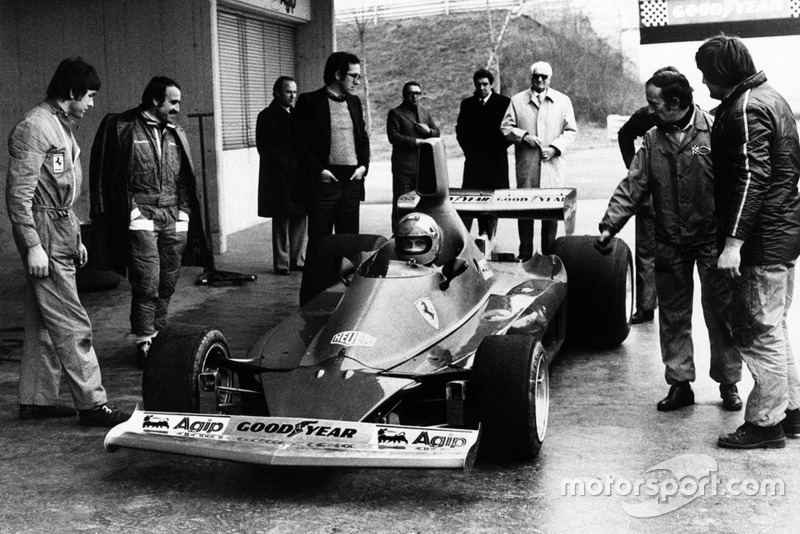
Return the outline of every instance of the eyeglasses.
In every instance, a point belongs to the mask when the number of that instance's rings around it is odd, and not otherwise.
[[[543,80],[547,80],[549,76],[545,74],[533,73],[531,75],[532,80],[533,79],[540,78]]]
[[[346,73],[346,76],[350,76],[353,80],[355,82],[356,82],[360,80],[362,76],[360,73],[348,73],[350,72]]]
[[[423,92],[419,91],[408,91],[406,94],[413,96],[421,96]]]

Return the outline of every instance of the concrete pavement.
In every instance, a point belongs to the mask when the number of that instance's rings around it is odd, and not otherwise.
[[[694,385],[698,404],[673,413],[656,412],[655,403],[666,393],[655,322],[635,327],[622,347],[602,352],[576,351],[562,354],[551,368],[551,408],[548,434],[539,458],[524,464],[479,464],[470,475],[438,471],[278,469],[126,450],[111,455],[101,449],[105,430],[79,427],[75,420],[18,421],[16,396],[19,352],[14,332],[5,329],[21,326],[21,271],[15,250],[0,255],[0,325],[3,329],[0,348],[0,532],[269,532],[273,533],[474,532],[615,532],[797,532],[800,515],[800,440],[791,440],[784,450],[733,451],[716,448],[718,433],[731,431],[742,422],[742,414],[722,411],[716,384],[708,377],[708,344],[697,295],[694,322],[698,378]],[[268,222],[229,237],[229,252],[217,259],[217,268],[257,274],[258,281],[234,286],[206,287],[193,285],[201,269],[184,269],[173,303],[171,320],[220,327],[236,353],[243,353],[258,336],[296,308],[300,274],[283,277],[272,275]],[[128,332],[129,287],[125,281],[115,290],[81,296],[94,323],[95,341],[110,399],[127,409],[141,402],[140,371],[133,366],[134,352]],[[579,178],[597,191],[612,190],[618,176],[609,152],[592,151],[570,161],[578,168],[593,169],[593,162],[610,162]],[[595,198],[579,197],[577,233],[593,234],[608,200],[598,194]],[[367,203],[362,208],[362,232],[388,234],[390,210],[386,203]],[[515,222],[503,220],[499,230],[499,248],[512,251],[517,247]],[[684,498],[673,495],[672,477],[682,477]],[[387,183],[384,171],[373,167],[374,184]],[[745,396],[753,384],[747,371],[739,389]],[[620,237],[632,244],[631,224]],[[797,306],[789,324],[798,325]],[[68,391],[62,387],[62,401],[69,403]],[[800,346],[796,327],[791,341]]]

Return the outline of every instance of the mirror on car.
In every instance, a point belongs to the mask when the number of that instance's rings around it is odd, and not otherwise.
[[[445,290],[448,288],[452,280],[466,272],[468,265],[467,261],[461,257],[456,257],[446,263],[442,268],[442,272],[444,279],[440,284],[440,289]]]

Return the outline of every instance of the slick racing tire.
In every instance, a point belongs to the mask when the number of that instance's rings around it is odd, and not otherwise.
[[[519,335],[487,336],[481,343],[476,353],[471,384],[474,415],[481,427],[480,452],[481,457],[497,460],[527,460],[537,456],[545,437],[549,414],[549,375],[547,357],[543,346],[531,336]]]
[[[596,236],[566,236],[556,240],[553,253],[561,259],[567,272],[568,282],[566,342],[571,345],[605,349],[619,346],[627,337],[630,331],[630,320],[633,310],[633,296],[634,286],[632,253],[625,242],[617,238],[611,240],[608,254],[602,254],[595,247]]]
[[[230,393],[209,391],[204,391],[200,379],[200,374],[217,371],[218,375],[215,384],[226,387],[234,387],[234,376],[232,371],[220,367],[219,361],[230,358],[230,350],[227,342],[221,331],[211,328],[194,327],[187,325],[174,325],[166,328],[155,337],[149,351],[143,372],[142,393],[145,410],[190,413],[220,413],[220,404],[230,402]]]
[[[335,234],[323,237],[314,249],[308,251],[308,255],[304,267],[300,290],[300,305],[302,306],[324,290],[340,282],[340,273],[341,259],[346,258],[355,265],[359,265],[362,252],[368,252],[376,250],[388,241],[383,236],[368,234]]]

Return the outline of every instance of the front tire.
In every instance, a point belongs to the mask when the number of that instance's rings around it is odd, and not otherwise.
[[[482,455],[501,460],[527,460],[537,456],[545,438],[549,415],[549,373],[546,353],[542,345],[531,336],[519,335],[487,336],[479,346],[475,358],[472,383],[475,416],[482,429],[480,450]]]
[[[201,373],[214,371],[218,373],[217,384],[226,387],[234,387],[234,377],[232,371],[220,367],[220,361],[231,357],[227,340],[219,330],[207,327],[199,330],[195,327],[183,326],[167,327],[155,337],[150,349],[143,373],[142,395],[145,409],[155,411],[194,413],[220,413],[219,404],[231,401],[229,393],[204,392],[199,378]]]

